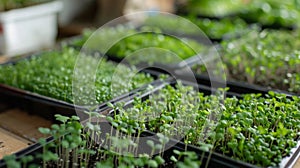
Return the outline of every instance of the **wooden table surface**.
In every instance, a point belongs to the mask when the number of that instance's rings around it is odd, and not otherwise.
[[[9,131],[0,127],[0,159],[4,158],[3,157],[3,156],[12,154],[25,148],[29,146],[28,143],[31,143],[25,139],[18,136],[17,136]]]
[[[38,116],[31,115],[26,112],[22,111],[18,109],[10,109],[8,110],[0,111],[0,159],[6,155],[12,154],[21,150],[25,148],[34,143],[38,142],[38,139],[45,136],[38,131],[38,127],[45,127],[50,128],[51,122],[45,119]]]
[[[298,160],[294,166],[294,168],[300,168],[300,158],[298,158]]]
[[[9,57],[3,56],[0,55],[0,63],[4,63],[9,60]]]

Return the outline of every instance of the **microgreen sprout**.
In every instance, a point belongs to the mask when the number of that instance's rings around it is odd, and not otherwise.
[[[139,50],[144,49],[151,48],[151,50],[142,53],[143,56],[139,57],[134,56],[133,59],[129,59],[130,62],[136,64],[136,63],[147,62],[151,64],[154,63],[164,61],[161,63],[178,63],[178,59],[185,59],[194,56],[198,52],[203,51],[207,48],[203,45],[194,40],[185,38],[178,38],[171,36],[162,34],[161,30],[150,27],[145,26],[141,28],[141,31],[135,29],[129,26],[117,26],[115,27],[109,27],[101,29],[101,33],[92,34],[91,30],[86,30],[83,34],[83,38],[74,41],[72,45],[79,46],[84,46],[84,48],[95,50],[100,50],[100,52],[108,52],[104,54],[116,57],[120,59],[124,58],[133,54]],[[108,40],[115,39],[119,38],[123,38],[115,44],[107,51],[102,51],[101,45],[106,44]],[[179,58],[174,59],[174,54]],[[192,49],[196,49],[198,50],[197,52]],[[162,52],[166,50],[169,52]]]
[[[282,158],[289,155],[290,151],[297,143],[299,132],[300,99],[296,96],[290,98],[283,94],[272,92],[263,96],[262,94],[248,94],[239,99],[235,97],[229,97],[223,100],[220,105],[220,96],[216,95],[205,96],[204,94],[193,91],[192,87],[184,86],[179,83],[175,88],[168,85],[157,93],[149,95],[149,99],[143,101],[137,97],[133,103],[133,107],[126,109],[119,108],[120,113],[116,114],[114,117],[116,123],[125,122],[126,128],[133,128],[137,130],[149,130],[173,137],[183,137],[182,141],[187,144],[195,145],[206,151],[212,150],[219,153],[253,164],[261,166],[275,166],[280,162]],[[216,122],[209,120],[212,116],[220,118]],[[150,146],[154,147],[152,143],[148,142]]]
[[[85,86],[87,81],[82,80],[80,86],[72,88],[73,77],[76,60],[79,52],[71,48],[66,48],[61,51],[54,51],[42,53],[40,56],[34,56],[27,60],[21,60],[14,65],[12,64],[4,65],[0,67],[0,83],[36,93],[70,103],[74,103],[74,99],[72,93],[72,89],[82,90],[85,91],[81,86]],[[135,67],[129,68],[124,65],[116,65],[115,63],[107,61],[103,58],[101,61],[101,65],[96,73],[95,88],[95,93],[87,93],[78,95],[78,99],[87,104],[92,103],[88,101],[90,96],[96,95],[96,100],[99,104],[109,100],[126,93],[145,84],[150,83],[154,79],[148,74],[140,73],[136,74]],[[97,61],[93,56],[86,55],[85,60],[85,73],[79,78],[88,80],[93,77],[88,65],[97,65]],[[126,75],[135,74],[134,76],[129,83],[125,82]],[[117,68],[118,70],[118,75],[113,76]],[[111,89],[113,84],[113,90]]]
[[[299,48],[300,44],[298,39],[299,37],[299,31],[267,30],[267,29],[261,32],[254,31],[240,38],[222,42],[220,51],[219,51],[224,64],[216,66],[225,66],[226,74],[228,80],[243,81],[252,84],[256,84],[275,89],[279,89],[299,94],[300,89],[300,55]],[[205,73],[205,67],[196,64],[193,68],[197,73]]]

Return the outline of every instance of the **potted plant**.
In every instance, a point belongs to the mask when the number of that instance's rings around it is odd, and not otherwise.
[[[11,56],[19,54],[22,54],[45,48],[48,48],[54,45],[55,43],[57,32],[57,13],[62,9],[62,3],[58,1],[46,0],[4,0],[0,2],[0,53],[3,55]]]

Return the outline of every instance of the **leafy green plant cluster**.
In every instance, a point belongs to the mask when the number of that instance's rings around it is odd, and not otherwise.
[[[100,140],[98,137],[100,137],[102,133],[100,120],[105,117],[98,113],[92,112],[86,113],[91,117],[83,124],[81,124],[77,116],[68,117],[59,115],[55,115],[60,124],[52,124],[51,129],[47,128],[39,128],[40,132],[46,135],[53,137],[53,141],[48,142],[43,137],[39,141],[43,148],[43,151],[22,157],[20,161],[13,155],[3,157],[8,167],[18,168],[23,167],[55,167],[65,168],[72,167],[97,167],[101,168],[118,167],[123,168],[132,167],[143,167],[154,168],[174,165],[180,168],[189,167],[197,168],[200,164],[195,153],[194,152],[174,150],[174,154],[170,157],[168,164],[162,155],[153,155],[145,152],[137,157],[127,149],[131,149],[134,151],[138,144],[130,139],[122,138],[117,136],[106,136],[105,142]],[[154,150],[162,148],[164,143],[168,141],[163,135],[159,135],[159,142],[148,140],[146,144]],[[126,156],[121,153],[122,149],[127,151]],[[111,144],[103,145],[107,141],[111,142]]]
[[[74,103],[74,99],[72,93],[72,83],[74,78],[74,70],[77,58],[78,58],[79,52],[71,48],[66,48],[61,51],[56,51],[46,52],[28,59],[19,61],[15,64],[8,64],[0,66],[0,83],[36,93],[70,103]],[[102,103],[116,97],[129,92],[136,88],[141,87],[142,85],[150,83],[154,79],[148,74],[140,73],[134,74],[138,71],[133,68],[129,68],[124,65],[118,65],[112,62],[107,61],[103,58],[101,58],[101,62],[98,66],[97,58],[87,54],[84,58],[84,64],[82,68],[84,72],[81,74],[79,84],[73,87],[74,88],[85,93],[78,95],[80,100],[86,104],[90,104],[89,100],[92,95],[96,95],[97,103]],[[89,82],[93,81],[93,71],[95,74],[95,83],[94,85],[96,93],[89,93],[85,87]],[[125,82],[129,75],[133,76],[130,82]],[[97,71],[90,69],[90,67],[98,67]],[[114,75],[117,70],[118,74]]]
[[[212,1],[208,0],[188,0],[187,3],[185,11],[190,13],[194,15],[198,15],[212,17],[221,17],[231,15],[241,11],[242,10],[244,10],[240,8],[248,1],[238,0],[216,0]]]
[[[13,9],[26,7],[28,6],[37,4],[47,2],[52,0],[1,0],[0,5],[0,11],[5,11]]]
[[[296,93],[300,93],[300,56],[299,47],[300,47],[298,30],[294,32],[292,31],[270,30],[266,30],[259,32],[254,31],[238,39],[231,40],[222,42],[220,52],[223,61],[223,65],[216,65],[219,66],[224,66],[226,71],[227,79],[229,80],[244,81],[253,84],[270,87],[274,89],[280,89]],[[205,67],[196,65],[192,68],[198,73],[202,73],[205,71]]]
[[[185,87],[179,84],[176,89],[169,85],[164,88],[157,94],[151,94],[149,98],[144,101],[139,98],[135,98],[133,103],[135,107],[126,109],[127,108],[118,107],[118,113],[114,114],[114,121],[119,123],[126,122],[126,128],[134,130],[136,127],[137,122],[138,124],[138,129],[144,130],[148,130],[165,134],[171,136],[182,136],[189,132],[192,134],[196,134],[202,128],[207,116],[209,112],[201,109],[220,108],[218,98],[214,96],[210,97],[204,97],[203,93],[196,92],[192,87]],[[189,139],[186,141],[192,141],[196,143],[200,137],[194,136],[186,139]],[[199,126],[194,125],[190,125],[197,119]],[[177,120],[181,118],[183,120]]]
[[[201,32],[201,31],[211,39],[221,39],[226,36],[232,36],[243,33],[243,32],[248,30],[247,25],[242,19],[236,18],[225,18],[220,20],[216,20],[205,18],[199,18],[192,16],[183,16],[186,18],[176,17],[164,16],[158,15],[160,16],[150,16],[145,20],[144,25],[152,27],[159,27],[162,31],[167,33],[169,32],[178,34],[189,35],[189,36],[194,35],[203,36]],[[199,29],[191,28],[193,24],[200,28]],[[188,22],[189,19],[192,23]]]
[[[213,144],[213,149],[225,155],[229,155],[252,164],[256,164],[264,167],[271,166],[276,166],[284,157],[288,156],[292,148],[296,146],[299,139],[299,131],[300,99],[296,96],[289,98],[283,94],[278,94],[270,91],[269,94],[263,96],[260,94],[250,94],[246,95],[240,100],[236,98],[226,98],[224,103],[225,109],[222,114],[222,116],[215,130],[206,141],[208,143]]]
[[[153,47],[165,50],[167,50],[166,54],[160,51],[162,50],[155,51],[155,49],[151,49],[150,51],[145,53],[145,56],[143,56],[141,61],[145,59],[149,62],[157,62],[157,60],[161,60],[164,63],[174,63],[178,62],[174,58],[174,54],[180,59],[185,59],[197,55],[193,48],[199,49],[204,48],[203,46],[194,41],[184,41],[186,40],[181,41],[173,37],[163,35],[151,34],[140,34],[129,37],[120,41],[117,45],[113,46],[109,52],[109,54],[115,55],[122,58],[132,54],[134,52],[144,48]]]
[[[266,26],[270,25],[287,27],[294,26],[298,26],[299,24],[299,18],[300,14],[299,10],[300,8],[300,4],[298,0],[288,0],[283,2],[279,0],[253,0],[243,6],[243,9],[239,15],[246,20],[252,22],[257,22],[261,24]]]
[[[295,147],[299,139],[300,107],[300,98],[296,96],[289,98],[285,95],[272,92],[266,95],[256,94],[249,94],[245,95],[240,99],[233,97],[223,99],[221,94],[206,96],[193,90],[191,86],[183,86],[179,83],[175,88],[168,85],[157,93],[150,95],[148,100],[143,101],[139,98],[136,98],[133,103],[133,107],[127,108],[118,107],[118,113],[115,113],[113,122],[123,126],[126,129],[137,130],[141,131],[146,130],[157,132],[177,138],[182,138],[183,143],[196,145],[205,150],[213,149],[212,150],[237,159],[261,166],[275,166],[280,162],[283,157],[288,156],[292,148]]]
[[[114,41],[120,39],[120,38],[131,34],[136,33],[136,31],[132,25],[118,25],[114,27],[102,27],[99,32],[99,33],[96,31],[92,29],[85,29],[82,34],[82,37],[77,39],[74,39],[72,42],[73,45],[78,46],[82,46],[88,41],[87,47],[93,49],[99,49],[103,45],[110,42],[108,39],[112,41]],[[96,35],[94,34],[92,33],[96,33]],[[105,51],[100,51],[103,52]]]
[[[232,37],[243,34],[246,32],[250,31],[247,24],[242,19],[238,18],[226,18],[219,20],[208,19],[206,18],[202,19],[198,19],[192,16],[188,16],[190,17],[186,17],[190,20],[195,24],[212,39],[222,39],[222,37],[229,38],[225,36],[227,36]]]
[[[299,13],[300,5],[299,0],[288,0],[283,2],[279,0],[251,0],[247,1],[239,0],[223,0],[225,1],[219,0],[215,1],[203,0],[200,1],[196,0],[189,0],[185,10],[194,15],[199,15],[211,17],[225,17],[231,15],[239,16],[248,22],[252,22],[259,23],[266,26],[271,26],[269,25],[278,26],[288,27],[298,25],[300,12]]]
[[[200,51],[200,52],[207,48],[204,45],[199,43],[194,40],[184,38],[180,39],[175,37],[162,34],[161,29],[154,29],[146,26],[141,28],[142,31],[133,28],[129,26],[118,26],[112,27],[103,28],[101,32],[92,34],[90,30],[83,33],[83,39],[75,40],[72,44],[81,46],[84,44],[84,48],[96,50],[103,52],[107,52],[108,55],[113,56],[120,58],[126,58],[129,62],[136,63],[146,62],[151,63],[157,62],[166,63],[177,63],[182,60],[193,56]],[[108,51],[102,51],[104,50],[101,46],[107,45],[108,41],[114,41],[111,39],[118,39],[117,43],[111,45]]]

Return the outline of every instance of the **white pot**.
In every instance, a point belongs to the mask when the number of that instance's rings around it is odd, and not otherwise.
[[[57,34],[57,14],[62,8],[62,3],[59,1],[52,1],[54,2],[45,3],[28,7],[18,9],[14,9],[6,12],[0,12],[0,53],[8,56],[12,56],[20,54],[24,54],[30,52],[46,48],[52,47],[55,43],[56,38]]]

